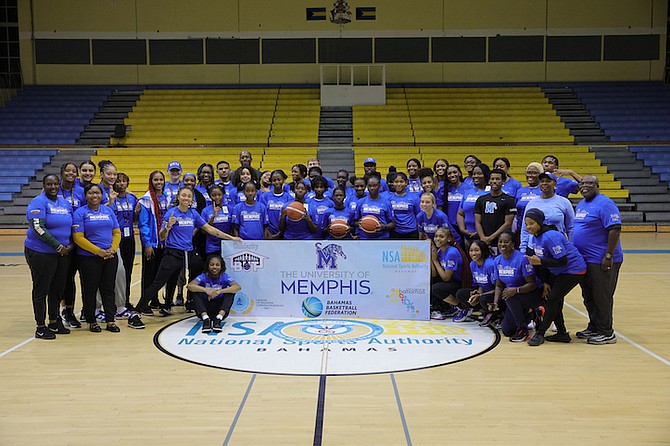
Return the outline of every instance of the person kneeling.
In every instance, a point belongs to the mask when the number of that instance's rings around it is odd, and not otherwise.
[[[197,314],[201,316],[203,321],[202,332],[207,334],[213,330],[218,333],[222,331],[222,322],[228,315],[233,303],[234,294],[241,290],[241,286],[225,273],[226,269],[225,263],[221,257],[215,253],[207,257],[205,272],[199,275],[187,285],[187,289],[193,292],[196,310]]]

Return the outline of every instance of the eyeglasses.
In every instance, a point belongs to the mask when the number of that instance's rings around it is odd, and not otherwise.
[[[527,175],[534,176],[539,175],[539,172],[535,171],[526,171],[525,174]]]

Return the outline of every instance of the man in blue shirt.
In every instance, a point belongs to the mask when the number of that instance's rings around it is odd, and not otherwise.
[[[621,220],[618,208],[610,198],[600,194],[598,178],[592,175],[585,175],[580,183],[580,192],[584,198],[576,207],[574,226],[574,244],[583,256],[587,264],[586,278],[581,284],[583,300],[589,314],[589,323],[586,329],[576,333],[579,338],[588,339],[588,343],[598,345],[616,343],[612,320],[613,300],[619,273],[623,260],[623,252],[620,244]]]

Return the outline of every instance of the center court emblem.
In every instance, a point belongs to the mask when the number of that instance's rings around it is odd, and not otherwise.
[[[444,321],[434,322],[428,321],[268,318],[247,317],[243,316],[226,319],[222,333],[201,334],[201,322],[194,316],[166,326],[155,335],[154,342],[160,350],[176,358],[200,365],[244,372],[296,375],[348,375],[386,373],[413,370],[449,364],[476,357],[492,349],[498,344],[500,337],[497,332],[473,323],[458,324]]]

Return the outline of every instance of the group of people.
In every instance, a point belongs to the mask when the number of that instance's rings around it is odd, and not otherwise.
[[[354,177],[342,168],[334,179],[324,176],[318,158],[291,166],[291,181],[283,170],[261,171],[252,167],[252,155],[242,150],[236,170],[226,161],[201,164],[195,173],[183,172],[179,160],[168,163],[166,175],[158,169],[150,173],[146,192],[139,198],[127,190],[131,179],[108,161],[99,162],[100,181],[95,183],[96,166],[90,162],[62,165],[61,176],[45,175],[43,193],[30,202],[27,213],[29,225],[24,251],[33,277],[33,302],[38,338],[51,339],[80,327],[82,318],[93,332],[100,332],[103,320],[107,331],[118,332],[117,319],[127,317],[130,328],[144,328],[142,316],[171,314],[172,305],[184,305],[203,319],[203,331],[219,330],[231,307],[233,296],[241,287],[227,275],[220,254],[221,240],[380,239],[431,239],[431,318],[453,317],[455,322],[469,322],[474,311],[480,311],[483,325],[498,323],[511,341],[528,341],[531,346],[547,341],[570,342],[562,315],[563,297],[579,283],[591,321],[577,336],[593,344],[617,342],[612,327],[613,294],[623,257],[619,243],[620,221],[617,205],[599,192],[597,177],[558,169],[558,158],[548,154],[541,163],[530,163],[526,170],[526,186],[508,175],[510,163],[506,157],[495,158],[492,170],[473,155],[466,157],[462,167],[440,158],[428,169],[415,157],[407,161],[404,172],[392,167],[383,179],[374,158],[364,159],[364,177]],[[130,280],[134,262],[136,227],[142,250],[141,298],[133,307],[130,301]],[[75,314],[75,272],[80,271],[83,307],[79,321]],[[566,195],[580,190],[584,198],[575,212]],[[553,322],[559,332],[552,336],[543,336]],[[527,327],[535,319],[535,335],[531,339]],[[160,303],[157,292],[165,286],[164,300]]]

